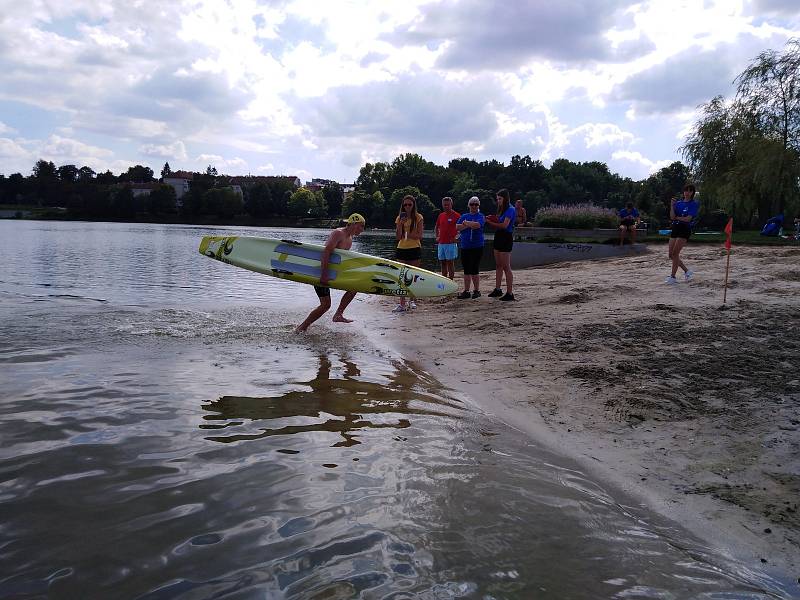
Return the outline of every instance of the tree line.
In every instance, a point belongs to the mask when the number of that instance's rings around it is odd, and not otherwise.
[[[481,198],[485,210],[491,210],[496,189],[508,188],[514,198],[522,199],[531,215],[540,207],[556,204],[592,203],[609,208],[619,208],[631,201],[656,220],[666,217],[666,203],[690,176],[688,168],[679,161],[638,182],[611,172],[603,162],[575,162],[558,158],[549,168],[528,156],[513,156],[507,165],[497,160],[479,161],[467,158],[454,159],[446,166],[438,165],[417,154],[398,155],[392,162],[367,164],[361,168],[353,191],[345,195],[340,184],[331,182],[315,192],[303,187],[296,188],[291,177],[234,177],[219,174],[212,165],[203,172],[193,172],[189,191],[177,203],[174,189],[168,185],[160,185],[149,167],[136,165],[117,176],[110,172],[96,173],[91,168],[72,165],[55,166],[51,161],[38,160],[28,177],[17,173],[0,177],[0,203],[8,205],[35,205],[45,207],[65,207],[67,218],[134,220],[138,217],[168,215],[189,220],[207,216],[228,219],[244,215],[258,222],[289,218],[335,219],[353,212],[361,212],[372,226],[392,225],[402,197],[409,192],[417,198],[419,211],[431,222],[444,196],[452,196],[457,210],[465,212],[468,198],[474,195]],[[149,195],[134,195],[132,185],[153,184]],[[173,174],[167,162],[161,172],[161,179]],[[241,186],[241,195],[234,191],[233,180]]]
[[[230,175],[220,175],[212,165],[199,174],[194,172],[189,191],[177,204],[173,187],[155,184],[148,195],[134,195],[131,186],[135,183],[156,183],[153,170],[139,164],[116,176],[109,171],[97,174],[90,168],[38,160],[29,176],[0,174],[0,203],[66,207],[68,218],[136,220],[142,216],[173,215],[192,220],[210,215],[225,220],[244,215],[259,223],[288,218],[334,219],[355,212],[363,213],[371,226],[391,226],[405,193],[417,197],[419,211],[431,222],[444,195],[453,198],[456,211],[465,212],[468,197],[480,197],[484,211],[491,210],[496,190],[505,188],[524,203],[530,216],[543,206],[588,203],[617,210],[632,201],[651,224],[667,224],[669,202],[688,180],[696,183],[701,195],[701,224],[717,228],[730,215],[735,217],[739,227],[756,227],[780,212],[796,215],[800,209],[800,39],[790,39],[782,54],[769,49],[756,57],[736,79],[736,95],[731,100],[718,96],[700,107],[700,116],[680,149],[686,162],[677,161],[639,182],[611,172],[603,161],[575,162],[560,157],[548,167],[529,156],[513,155],[508,164],[495,160],[478,161],[471,158],[455,158],[445,166],[434,163],[415,153],[402,154],[390,162],[367,163],[360,169],[354,190],[345,196],[340,185],[332,182],[317,190],[296,188],[291,177],[237,177],[242,193],[235,193]],[[161,172],[162,179],[172,173],[167,162]]]

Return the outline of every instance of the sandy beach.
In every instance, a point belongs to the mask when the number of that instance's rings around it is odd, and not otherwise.
[[[474,300],[442,299],[424,300],[412,314],[388,315],[394,303],[386,298],[370,298],[371,310],[358,317],[367,329],[386,338],[407,357],[413,357],[442,382],[469,397],[477,406],[582,462],[587,469],[627,491],[658,512],[676,520],[719,550],[760,568],[772,567],[800,578],[800,256],[800,247],[734,247],[726,308],[721,309],[726,252],[719,246],[690,245],[682,256],[696,274],[693,281],[671,286],[662,283],[668,272],[666,245],[652,245],[649,254],[607,260],[577,262],[515,271],[516,302],[501,302],[485,296],[494,286],[494,272],[481,274],[482,298]]]

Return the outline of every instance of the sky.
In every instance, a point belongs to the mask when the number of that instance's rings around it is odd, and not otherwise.
[[[118,174],[139,163],[159,172],[167,161],[173,170],[204,171],[209,164],[225,175],[289,175],[354,182],[361,166],[412,152],[443,166],[458,156],[508,163],[512,155],[529,155],[549,166],[555,159],[605,162],[613,172],[638,181],[681,157],[680,146],[696,121],[699,106],[718,95],[733,97],[736,77],[761,51],[782,49],[789,38],[800,37],[800,1],[796,0],[403,0],[357,1],[335,0],[0,0],[0,174],[29,174],[38,159]]]

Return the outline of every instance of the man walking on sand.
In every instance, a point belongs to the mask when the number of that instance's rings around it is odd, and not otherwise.
[[[311,324],[317,320],[331,308],[330,288],[328,286],[329,279],[328,266],[331,254],[336,249],[350,250],[354,237],[363,232],[365,225],[365,218],[360,213],[353,213],[345,220],[345,226],[333,230],[327,240],[320,261],[321,270],[320,279],[320,286],[313,286],[320,302],[319,306],[310,312],[306,319],[296,328],[296,332],[305,332]],[[338,307],[332,318],[333,322],[350,323],[353,321],[344,317],[343,312],[355,296],[357,292],[347,291],[342,298]]]
[[[453,201],[449,196],[442,199],[442,211],[438,217],[433,231],[437,241],[437,248],[438,258],[441,262],[441,272],[443,276],[454,279],[454,262],[458,254],[457,233],[456,224],[461,214],[452,209]]]

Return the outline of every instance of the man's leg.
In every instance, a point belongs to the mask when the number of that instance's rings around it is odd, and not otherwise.
[[[343,314],[344,311],[356,295],[356,292],[349,291],[344,294],[336,311],[332,319],[335,322],[351,323],[353,321],[344,317]]]
[[[319,298],[320,302],[319,306],[310,312],[306,319],[296,328],[295,332],[305,332],[311,324],[317,320],[328,311],[331,305],[331,300],[329,295],[327,296],[322,296]]]
[[[454,260],[447,260],[443,262],[443,274],[452,280],[454,279]]]

